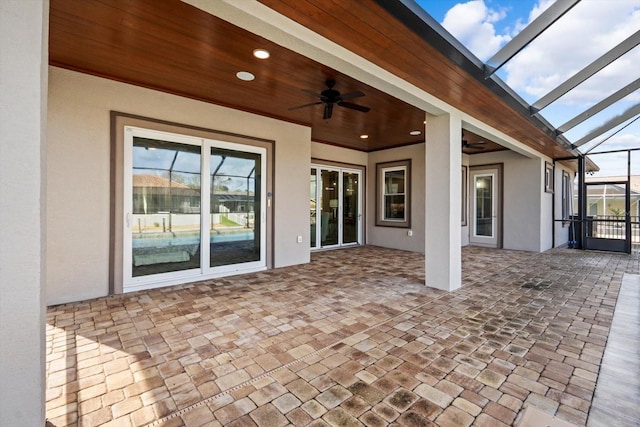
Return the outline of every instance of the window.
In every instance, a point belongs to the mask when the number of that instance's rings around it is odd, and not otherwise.
[[[410,224],[410,160],[397,161],[397,162],[379,163],[376,165],[377,181],[377,193],[376,225],[383,226],[409,228]]]
[[[562,220],[569,220],[572,213],[572,184],[570,176],[567,171],[563,171],[562,174]]]
[[[554,183],[553,181],[554,167],[551,163],[547,162],[545,162],[545,192],[549,193],[553,193],[554,191]]]
[[[461,170],[461,223],[462,227],[467,225],[467,189],[468,185],[467,170],[467,166],[462,165]]]

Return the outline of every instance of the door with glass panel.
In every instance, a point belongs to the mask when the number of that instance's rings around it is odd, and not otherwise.
[[[264,215],[262,211],[265,189],[263,175],[266,153],[261,148],[128,127],[125,131],[124,221],[123,276],[124,291],[149,288],[214,276],[230,272],[264,268],[266,264]]]
[[[264,246],[262,236],[261,206],[262,196],[262,155],[258,153],[210,147],[210,215],[209,238],[210,244],[209,267],[222,271],[232,269],[238,264],[253,264],[262,265],[264,258]]]
[[[314,165],[311,169],[310,180],[310,248],[315,249],[337,247],[360,244],[362,232],[361,191],[361,171],[339,168],[332,168]]]
[[[501,222],[499,216],[500,196],[500,172],[498,168],[484,169],[473,169],[472,167],[470,177],[471,187],[470,198],[471,212],[470,243],[472,244],[490,247],[499,247],[499,242]]]

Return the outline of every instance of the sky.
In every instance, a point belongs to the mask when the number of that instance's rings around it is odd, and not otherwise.
[[[640,29],[640,0],[582,0],[561,18],[499,70],[497,75],[527,102],[531,104]],[[528,24],[552,4],[555,0],[415,0],[419,5],[484,63]],[[640,45],[636,47],[541,111],[541,115],[556,128],[619,89],[640,77]],[[612,134],[629,123],[631,119],[581,147],[583,153],[609,136],[594,152],[640,147],[640,119],[634,122],[616,134]],[[613,117],[640,102],[640,91],[637,90],[620,101],[567,132],[565,136],[573,143]],[[593,158],[602,169],[601,175],[626,175],[626,153]],[[637,161],[633,161],[634,173],[640,174],[640,154]]]

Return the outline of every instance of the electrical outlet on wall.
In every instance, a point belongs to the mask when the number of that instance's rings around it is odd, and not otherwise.
[[[298,235],[297,238],[297,243],[302,243],[303,241],[303,237],[300,235]]]
[[[410,237],[412,237],[413,233],[412,230],[408,230],[407,232],[407,236]]]

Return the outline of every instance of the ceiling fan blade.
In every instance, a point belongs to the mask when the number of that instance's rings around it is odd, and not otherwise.
[[[324,119],[326,120],[331,118],[332,116],[333,104],[331,103],[327,103],[325,106],[323,118]]]
[[[309,95],[314,96],[312,97],[322,98],[322,95],[319,93],[315,92],[311,90],[305,89],[303,89],[301,90]]]
[[[324,103],[322,101],[318,101],[316,102],[310,103],[298,106],[292,107],[288,109],[290,111],[300,109],[302,108],[311,106],[320,104]]]
[[[337,103],[339,106],[363,112],[367,112],[371,109],[368,107],[342,101]]]
[[[365,95],[363,92],[359,91],[355,91],[340,96],[342,100],[352,99],[365,96]]]

